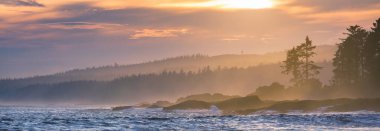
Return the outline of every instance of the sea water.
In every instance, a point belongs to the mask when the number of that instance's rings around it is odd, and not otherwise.
[[[272,112],[262,112],[249,115],[223,115],[214,110],[216,109],[206,110],[176,111],[164,111],[161,109],[156,109],[136,108],[119,111],[112,111],[110,108],[84,107],[11,107],[0,107],[0,130],[91,130],[274,130],[278,129],[283,130],[380,130],[380,113],[364,111],[344,113],[304,113],[296,112],[283,114]]]

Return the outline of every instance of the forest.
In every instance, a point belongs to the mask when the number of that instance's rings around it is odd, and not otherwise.
[[[305,42],[293,48],[287,52],[287,59],[282,63],[283,73],[292,76],[291,80],[292,84],[290,87],[286,88],[282,85],[278,83],[273,83],[272,85],[268,86],[259,87],[254,94],[260,96],[261,98],[281,100],[285,99],[316,98],[320,99],[339,98],[368,98],[379,97],[380,91],[379,85],[380,75],[380,18],[374,22],[371,30],[366,30],[362,27],[358,25],[351,26],[347,28],[347,32],[344,33],[346,37],[341,39],[341,42],[337,44],[338,48],[333,59],[334,73],[333,77],[329,85],[322,86],[322,83],[315,77],[323,67],[316,65],[314,61],[310,59],[317,54],[314,51],[315,47],[309,37],[306,37]]]

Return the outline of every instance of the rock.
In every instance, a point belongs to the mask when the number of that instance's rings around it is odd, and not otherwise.
[[[201,109],[210,109],[210,108],[212,104],[207,102],[201,101],[190,100],[188,101],[187,101],[174,105],[167,107],[164,108],[164,110],[184,110]]]
[[[118,111],[122,110],[129,109],[133,108],[133,106],[116,106],[118,107],[113,107],[111,108],[113,112],[114,111]]]

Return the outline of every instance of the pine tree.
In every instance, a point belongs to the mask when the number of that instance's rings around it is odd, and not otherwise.
[[[348,36],[344,39],[342,39],[342,42],[338,44],[338,49],[333,60],[333,65],[335,66],[334,73],[334,82],[335,86],[361,86],[364,82],[366,77],[365,68],[365,62],[364,51],[363,51],[368,33],[365,29],[357,25],[347,28],[348,33],[343,33]]]
[[[375,27],[372,27],[370,32],[369,33],[367,40],[364,47],[365,66],[366,72],[368,75],[368,79],[370,84],[372,84],[372,87],[379,87],[380,83],[380,18],[374,22],[373,25]]]
[[[291,82],[295,83],[296,87],[297,85],[298,87],[302,80],[300,67],[302,63],[301,62],[299,58],[299,53],[297,49],[295,48],[290,49],[292,50],[287,51],[287,57],[285,61],[283,61],[284,65],[282,66],[281,67],[285,70],[281,73],[288,75],[290,74],[294,77],[291,80]]]
[[[284,62],[283,60],[284,65],[281,67],[285,70],[281,73],[288,74],[292,74],[293,76],[292,80],[291,80],[295,85],[297,87],[303,86],[306,84],[317,75],[319,74],[319,69],[320,71],[321,67],[317,66],[313,60],[311,60],[312,57],[317,54],[313,50],[317,47],[312,44],[312,42],[307,35],[305,42],[306,43],[302,43],[296,47],[293,48],[287,52],[287,58]]]
[[[300,56],[302,63],[303,72],[302,73],[305,80],[310,80],[311,77],[312,79],[315,75],[319,74],[319,69],[320,71],[321,67],[317,66],[314,61],[311,60],[312,57],[317,54],[314,51],[316,47],[317,46],[312,45],[312,41],[308,38],[310,37],[306,37],[305,43],[303,43],[297,47],[300,51]]]

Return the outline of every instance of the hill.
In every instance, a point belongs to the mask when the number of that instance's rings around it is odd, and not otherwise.
[[[37,76],[24,78],[10,79],[6,79],[0,80],[0,87],[23,87],[36,84],[53,84],[74,81],[111,81],[117,78],[135,74],[140,74],[159,73],[165,71],[191,71],[196,72],[203,68],[208,66],[212,69],[237,67],[238,68],[244,68],[261,65],[275,64],[284,60],[286,55],[285,51],[281,52],[278,52],[258,55],[256,54],[224,55],[214,56],[199,55],[183,56],[153,61],[144,63],[128,65],[117,65],[98,67],[94,67],[83,69],[77,69],[45,76]],[[319,46],[316,51],[318,55],[314,58],[316,62],[330,61],[334,54],[336,47],[334,46]]]
[[[54,104],[55,103],[84,104],[130,104],[143,101],[169,100],[193,94],[210,93],[222,93],[228,95],[246,95],[254,91],[257,87],[269,84],[276,81],[286,85],[289,83],[289,77],[285,75],[281,74],[280,61],[283,60],[281,53],[271,53],[273,54],[255,55],[224,55],[211,57],[198,55],[172,58],[151,62],[133,65],[121,66],[109,66],[97,68],[91,68],[80,70],[74,70],[62,73],[52,75],[0,81],[0,103],[25,102]],[[317,62],[319,66],[324,67],[318,78],[324,83],[328,83],[332,75],[332,66],[331,62]],[[331,46],[327,46],[323,48],[318,48],[320,52],[330,52]],[[329,59],[326,54],[321,54],[318,60]]]
[[[57,103],[86,104],[104,104],[129,105],[134,103],[143,101],[150,102],[158,100],[172,100],[176,98],[193,94],[210,93],[220,93],[228,95],[247,95],[255,91],[256,88],[263,85],[268,85],[275,81],[286,84],[289,82],[289,77],[281,74],[281,69],[279,64],[270,64],[250,67],[246,68],[227,68],[216,70],[212,70],[206,67],[198,72],[184,72],[165,71],[160,73],[133,75],[123,77],[110,81],[73,81],[54,84],[36,84],[23,87],[0,87],[0,102],[30,102],[34,103],[39,102],[52,104]],[[327,82],[331,77],[331,72],[320,74],[320,79]],[[318,63],[326,69],[323,70],[331,69],[331,63]]]

